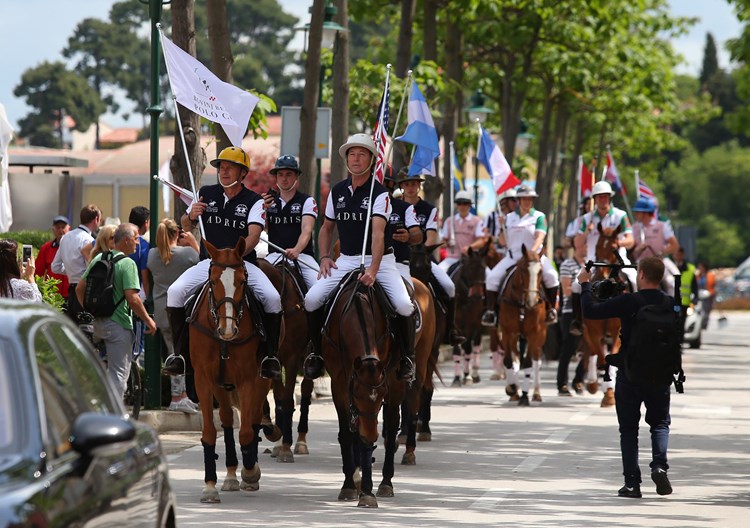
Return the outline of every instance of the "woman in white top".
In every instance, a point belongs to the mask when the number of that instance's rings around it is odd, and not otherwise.
[[[26,261],[19,264],[17,257],[18,244],[15,240],[7,239],[0,239],[0,297],[15,298],[13,299],[41,302],[42,297],[35,280],[34,272],[35,268],[33,256]]]

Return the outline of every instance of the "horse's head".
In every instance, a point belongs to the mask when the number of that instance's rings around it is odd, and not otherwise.
[[[371,355],[355,357],[350,384],[350,416],[353,423],[351,424],[366,445],[371,445],[378,441],[378,417],[386,392],[386,370],[379,358]]]
[[[540,295],[542,266],[539,254],[528,250],[525,245],[522,245],[523,256],[517,264],[518,270],[525,279],[524,300],[524,304],[526,308],[530,309],[537,305],[541,299]]]
[[[410,258],[409,263],[411,276],[426,284],[430,277],[432,266],[432,261],[431,256],[434,250],[441,246],[442,244],[427,245],[420,243],[410,247]]]
[[[237,337],[240,330],[240,321],[243,315],[244,297],[247,280],[247,274],[242,256],[245,249],[245,240],[241,237],[234,248],[218,249],[207,241],[204,242],[211,258],[211,263],[209,269],[209,286],[208,299],[210,315],[210,319],[215,327],[217,337],[222,340],[230,341]]]
[[[461,275],[461,281],[468,290],[468,297],[478,296],[480,297],[484,296],[485,274],[485,266],[484,259],[488,249],[485,247],[477,251],[469,247],[467,253],[463,255],[461,260],[462,264],[460,271]]]
[[[597,262],[602,262],[613,263],[617,262],[617,258],[616,254],[619,248],[618,237],[623,226],[619,225],[615,228],[603,228],[601,222],[597,224],[597,228],[599,235],[596,245],[595,252],[595,257]],[[599,268],[599,275],[608,276],[609,268]]]

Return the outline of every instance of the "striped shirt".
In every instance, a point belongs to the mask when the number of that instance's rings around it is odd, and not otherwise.
[[[561,263],[559,272],[560,278],[567,277],[571,278],[574,283],[578,274],[583,266],[583,265],[573,258],[567,258]],[[563,293],[562,298],[562,304],[561,313],[570,313],[573,311],[571,299],[571,296],[565,296]]]

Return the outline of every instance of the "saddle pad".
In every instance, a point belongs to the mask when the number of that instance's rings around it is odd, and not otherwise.
[[[517,265],[513,264],[508,270],[504,279],[500,286],[500,294],[504,293],[505,289],[511,278],[513,276],[517,269]]]

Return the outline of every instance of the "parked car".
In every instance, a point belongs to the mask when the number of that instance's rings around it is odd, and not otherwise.
[[[147,425],[130,419],[89,343],[70,320],[46,305],[0,299],[0,527],[134,526],[143,527],[175,527],[175,498],[169,482],[166,458],[162,451],[157,433]]]
[[[688,308],[685,321],[683,342],[688,345],[691,349],[699,349],[702,344],[702,336],[703,322],[706,315],[704,305],[704,301],[710,297],[710,293],[706,290],[699,290],[698,299]]]

